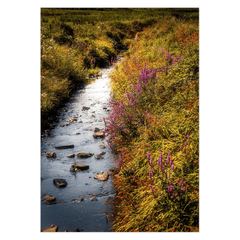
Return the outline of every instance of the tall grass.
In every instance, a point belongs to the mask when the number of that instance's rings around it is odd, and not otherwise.
[[[86,82],[88,78],[93,77],[98,75],[101,67],[111,65],[121,49],[126,49],[130,40],[136,33],[153,24],[157,21],[153,19],[129,21],[118,21],[118,15],[111,14],[115,21],[100,21],[96,18],[112,12],[104,11],[104,14],[94,10],[79,10],[57,9],[42,9],[41,34],[41,112],[43,120],[52,115],[61,103],[70,96],[70,92],[74,89],[76,85]],[[83,15],[94,21],[76,22]],[[62,16],[66,17],[67,19],[60,18]],[[124,10],[119,12],[126,12]]]
[[[113,179],[117,192],[114,202],[115,209],[113,230],[118,231],[199,231],[199,36],[198,20],[182,21],[175,17],[163,20],[139,33],[130,44],[128,54],[113,74],[111,80],[111,86],[113,93],[111,102],[112,112],[106,124],[105,134],[109,136],[109,144],[118,155],[119,159],[116,167],[119,172]]]

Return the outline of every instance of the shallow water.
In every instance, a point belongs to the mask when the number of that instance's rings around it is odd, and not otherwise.
[[[102,69],[102,78],[96,79],[91,83],[76,91],[72,98],[60,112],[57,123],[55,123],[53,129],[47,130],[45,135],[41,141],[41,230],[49,228],[52,224],[58,226],[58,231],[65,231],[72,232],[76,228],[86,232],[109,232],[111,227],[111,222],[107,221],[106,217],[103,213],[110,213],[111,210],[108,204],[101,204],[107,199],[114,197],[115,190],[111,181],[111,176],[107,181],[103,182],[94,179],[94,176],[101,171],[107,171],[109,174],[109,169],[114,167],[115,165],[110,155],[113,155],[105,142],[106,149],[99,148],[99,145],[102,140],[93,138],[93,132],[96,126],[103,131],[104,127],[103,117],[108,117],[110,110],[109,102],[110,98],[109,77],[109,73],[113,68]],[[83,159],[75,157],[76,162],[89,166],[89,170],[73,173],[69,171],[71,166],[74,162],[73,158],[68,158],[67,154],[76,154],[81,152],[98,154],[106,150],[106,154],[99,160],[93,157]],[[55,178],[61,178],[66,180],[67,184],[66,188],[58,188],[52,183]],[[56,197],[56,204],[49,204],[42,200],[45,195],[51,195]],[[70,145],[73,144],[75,148],[63,149],[55,149],[54,146]],[[46,158],[46,151],[55,152],[57,156],[56,158]],[[78,115],[77,121],[66,126],[68,119]],[[96,195],[97,201],[91,201],[88,199]],[[90,107],[89,110],[82,111],[83,106]],[[81,203],[76,200],[81,197],[85,199]],[[77,131],[82,134],[76,135]]]

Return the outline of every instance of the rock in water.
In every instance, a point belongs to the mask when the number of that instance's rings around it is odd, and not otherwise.
[[[55,226],[53,225],[49,228],[42,231],[45,232],[57,232],[58,228],[58,226]]]
[[[83,106],[82,109],[82,111],[89,110],[91,108],[89,107]]]
[[[96,154],[93,156],[97,159],[102,159],[103,158],[101,154]]]
[[[98,131],[100,132],[94,132],[93,137],[96,138],[104,138],[104,134],[103,131]]]
[[[75,157],[75,154],[68,154],[67,156],[68,158],[72,158]]]
[[[58,149],[63,149],[74,148],[74,145],[65,145],[63,146],[56,146],[53,148]]]
[[[77,157],[80,158],[86,158],[90,157],[94,155],[93,153],[77,153]]]
[[[49,158],[56,158],[56,153],[54,152],[46,152],[46,156]]]
[[[102,172],[104,173],[99,173],[93,178],[96,179],[103,181],[106,181],[107,180],[109,176],[107,172]]]
[[[85,170],[89,169],[89,166],[87,165],[79,164],[74,166],[73,164],[72,167],[74,167],[78,170]]]
[[[55,196],[47,195],[42,199],[45,201],[51,201],[49,202],[54,201],[56,200],[56,197]]]
[[[99,128],[95,127],[94,132],[98,132],[101,131]]]
[[[70,172],[75,172],[75,169],[73,164],[70,169]]]
[[[55,186],[59,188],[66,187],[67,186],[67,182],[63,179],[53,179],[53,182]]]
[[[97,201],[97,198],[95,197],[93,197],[88,200],[92,201]]]

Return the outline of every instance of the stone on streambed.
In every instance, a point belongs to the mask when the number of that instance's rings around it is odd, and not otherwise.
[[[82,109],[82,111],[89,110],[91,108],[89,107],[83,106]]]
[[[101,155],[105,155],[107,153],[104,151],[99,154]]]
[[[107,172],[100,172],[102,173],[98,173],[94,178],[95,179],[97,179],[101,181],[106,181],[107,180],[109,176]]]
[[[66,187],[67,186],[67,182],[63,179],[53,179],[53,182],[55,186],[59,188]]]
[[[92,201],[98,201],[96,197],[93,197],[88,200]]]
[[[103,158],[102,155],[98,154],[96,154],[93,156],[97,159],[102,159]]]
[[[72,167],[73,169],[74,167],[75,171],[80,171],[81,169],[81,171],[89,169],[89,166],[88,165],[78,164],[76,165],[72,165],[70,169],[70,171]]]
[[[93,153],[77,153],[77,157],[80,158],[88,158],[94,155]]]
[[[56,153],[54,152],[46,152],[47,159],[48,158],[56,158]]]
[[[103,139],[100,143],[99,148],[103,149],[106,148],[105,143],[104,145],[104,141]]]
[[[68,158],[72,158],[75,157],[75,154],[68,154],[67,156]]]
[[[43,232],[57,232],[58,228],[58,226],[56,226],[52,225],[51,227],[42,231]]]
[[[82,202],[84,199],[81,197],[77,199],[77,202]]]
[[[94,132],[100,132],[101,130],[99,128],[95,127]]]
[[[47,201],[51,202],[56,200],[56,197],[55,196],[47,195],[42,199],[45,201]]]
[[[104,138],[104,134],[103,131],[98,131],[100,132],[94,132],[93,137],[96,138]]]
[[[80,229],[80,231],[77,227],[76,229],[75,227],[74,232],[80,232],[84,231],[84,229]]]
[[[64,145],[62,146],[56,146],[53,148],[58,149],[63,149],[74,148],[74,145]]]

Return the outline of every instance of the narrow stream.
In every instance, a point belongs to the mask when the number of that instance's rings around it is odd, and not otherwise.
[[[84,85],[83,88],[78,90],[71,99],[60,112],[58,121],[53,129],[47,130],[41,141],[41,230],[48,228],[52,225],[58,226],[58,232],[66,231],[73,232],[77,227],[80,231],[89,232],[109,232],[111,227],[111,222],[108,221],[104,213],[110,214],[111,210],[108,204],[102,204],[106,199],[110,199],[114,197],[115,192],[110,175],[107,181],[101,181],[93,178],[102,171],[106,171],[110,174],[109,169],[114,168],[115,164],[110,156],[112,154],[105,141],[106,148],[102,149],[99,146],[102,139],[94,139],[93,134],[95,127],[104,130],[104,126],[103,117],[108,117],[110,110],[109,99],[110,101],[109,72],[113,68],[104,68],[102,71],[102,78],[96,79],[92,83]],[[70,172],[70,168],[74,163],[74,158],[67,157],[68,154],[76,154],[81,152],[99,154],[104,151],[106,152],[102,159],[97,159],[93,156],[85,159],[75,157],[76,162],[89,166],[89,170],[74,172]],[[57,188],[53,183],[53,179],[65,179],[68,185],[63,188]],[[51,195],[56,197],[55,201],[51,203],[42,199],[47,195]],[[62,149],[55,149],[54,146],[74,145],[74,148]],[[46,152],[56,152],[56,158],[46,158]],[[75,121],[71,123],[67,120],[75,117]],[[91,197],[96,197],[96,201],[90,201]],[[83,107],[89,107],[89,110],[83,110]],[[85,200],[79,201],[80,197]]]

